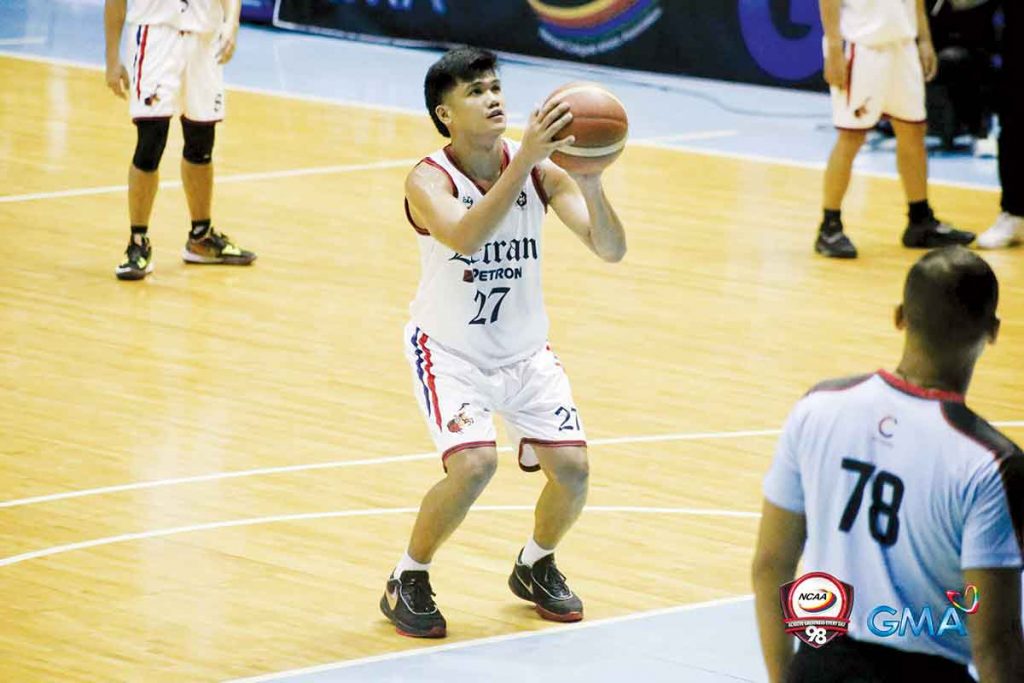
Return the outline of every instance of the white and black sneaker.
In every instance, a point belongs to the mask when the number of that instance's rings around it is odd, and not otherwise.
[[[553,553],[539,560],[531,567],[523,564],[518,557],[508,583],[510,588],[517,597],[533,603],[538,614],[544,619],[560,622],[575,622],[583,619],[583,608],[581,600],[567,586],[564,575],[556,568]]]
[[[837,221],[832,221],[821,224],[815,244],[815,251],[827,257],[845,259],[855,259],[858,254],[856,248],[843,231],[842,223]]]
[[[384,594],[380,601],[380,610],[395,626],[398,633],[405,636],[423,638],[442,638],[446,636],[446,621],[434,602],[428,571],[403,571],[399,578],[389,577]]]

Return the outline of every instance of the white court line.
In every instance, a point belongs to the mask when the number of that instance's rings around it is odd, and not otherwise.
[[[47,40],[45,36],[23,36],[25,37],[11,38],[4,38],[0,39],[0,47],[10,46],[31,45],[35,45],[44,44]]]
[[[223,521],[124,534],[61,545],[28,552],[0,559],[0,567],[12,565],[31,560],[79,550],[131,541],[162,537],[191,532],[275,523],[338,518],[418,513],[419,507],[383,508],[291,514]],[[592,513],[603,512],[641,514],[672,514],[756,519],[760,517],[760,512],[748,511],[690,508],[622,506],[587,506],[584,511]],[[476,512],[513,511],[534,511],[535,505],[482,505],[471,508]]]
[[[147,489],[191,483],[282,473],[361,466],[370,466],[440,458],[436,452],[421,453],[354,460],[345,460],[262,468],[229,472],[222,472],[117,485],[37,496],[0,502],[0,509],[124,491]],[[781,431],[777,429],[723,432],[683,433],[661,435],[633,436],[588,440],[589,446],[717,439],[727,439],[777,435]],[[498,452],[509,452],[513,448],[506,446],[498,448]]]
[[[363,466],[371,466],[403,462],[434,459],[439,456],[434,452],[412,454],[353,460],[345,460],[263,468],[154,480],[42,495],[0,502],[0,509],[17,507],[47,502],[127,491],[157,488],[192,483],[295,472]],[[778,429],[750,430],[618,437],[588,440],[588,446],[616,445],[620,444],[729,439],[778,435],[782,431]],[[996,428],[1024,428],[1024,420],[1016,421],[999,421],[992,423]],[[513,448],[505,446],[497,448],[498,452],[509,452]]]
[[[665,150],[782,166],[786,166],[820,170],[825,167],[824,162],[798,161],[761,155],[712,149],[671,143],[675,139],[692,141],[726,136],[726,131],[699,131],[671,136],[632,140],[628,146],[643,146]],[[229,90],[234,90],[273,97],[381,111],[405,115],[423,116],[423,112],[402,107],[375,104],[363,102],[238,85],[229,85]],[[79,61],[23,54],[11,51],[0,50],[0,56],[29,61],[101,71],[103,67]],[[1000,192],[1000,187],[975,183],[929,178],[929,185],[942,186],[990,192]],[[854,175],[898,180],[898,173],[858,169],[854,167]],[[68,190],[63,192],[79,194],[66,194],[54,193],[54,196],[77,196],[81,194],[94,194],[113,191],[108,188],[86,188],[78,190]],[[0,202],[16,201],[17,194],[6,197],[0,196]],[[125,188],[117,186],[116,192]]]
[[[238,183],[259,180],[333,174],[401,167],[411,167],[420,159],[412,158],[353,164],[348,164],[248,173],[222,175],[217,178],[217,184]],[[10,203],[59,198],[127,192],[127,185],[114,185],[88,188],[0,196],[0,203]],[[160,181],[160,188],[176,188],[182,185],[180,180]]]
[[[738,136],[741,132],[737,130],[710,130],[708,131],[700,131],[653,137],[631,140],[629,144],[636,145],[640,145],[662,147],[662,143],[707,140]]]
[[[260,683],[277,680],[290,676],[320,673],[386,661],[430,655],[450,651],[530,638],[563,634],[570,632],[654,617],[734,604],[752,600],[754,595],[749,594],[666,608],[661,608],[618,616],[561,625],[540,630],[521,632],[464,641],[442,645],[395,652],[297,669],[233,680],[227,683]]]

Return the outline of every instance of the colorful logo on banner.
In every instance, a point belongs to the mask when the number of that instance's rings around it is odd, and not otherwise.
[[[786,17],[786,22],[781,25],[776,23],[772,9],[780,0],[738,0],[738,14],[742,36],[750,54],[758,65],[766,72],[781,79],[793,81],[805,79],[820,71],[823,66],[822,42],[823,34],[820,18],[818,0],[781,0],[784,5],[788,5],[788,11],[778,18]]]
[[[559,51],[579,57],[587,57],[612,51],[630,42],[642,34],[659,20],[663,13],[659,0],[547,0],[526,0],[540,20],[539,36],[546,44]]]
[[[824,572],[811,572],[780,587],[780,599],[786,632],[792,634],[811,647],[820,648],[839,635],[847,632],[853,605],[853,587]]]

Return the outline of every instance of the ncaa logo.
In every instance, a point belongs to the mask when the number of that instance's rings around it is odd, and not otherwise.
[[[780,599],[784,618],[785,630],[812,647],[820,648],[839,635],[847,632],[853,605],[853,587],[824,572],[812,572],[780,587]]]

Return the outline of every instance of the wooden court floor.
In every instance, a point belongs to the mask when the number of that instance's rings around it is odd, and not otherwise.
[[[410,162],[441,144],[426,117],[234,92],[218,136],[215,224],[260,255],[251,269],[187,267],[179,259],[188,219],[178,186],[161,189],[151,226],[157,272],[142,283],[120,283],[112,276],[128,233],[124,180],[134,138],[123,103],[106,92],[100,72],[0,58],[0,224],[6,251],[0,271],[0,528],[0,680],[218,680],[422,647],[425,643],[398,638],[376,611],[384,580],[405,543],[421,495],[442,473],[416,407],[402,351],[402,329],[419,271],[414,237],[402,214],[401,186]],[[607,174],[607,190],[626,222],[630,251],[622,265],[601,264],[552,217],[546,235],[545,285],[554,345],[568,369],[592,441],[592,507],[559,549],[559,563],[584,599],[589,620],[746,593],[756,515],[759,505],[759,487],[775,437],[742,432],[777,429],[794,401],[818,379],[894,366],[901,343],[890,322],[905,270],[918,255],[898,247],[903,197],[896,180],[856,177],[846,208],[848,226],[863,255],[852,264],[821,260],[810,251],[819,205],[820,171],[633,145]],[[480,505],[436,559],[432,577],[454,641],[550,627],[509,594],[504,579],[530,527],[541,475],[524,475],[508,453]],[[969,403],[990,420],[1024,421],[1024,253],[1000,252],[989,257],[1002,281],[1003,336],[978,368]],[[935,186],[932,199],[943,217],[971,229],[983,229],[998,209],[995,192]],[[250,474],[54,498],[50,494],[229,472]],[[173,127],[162,178],[176,182],[180,132]],[[253,474],[249,470],[330,463],[327,467]],[[1019,425],[1005,432],[1022,441]]]

